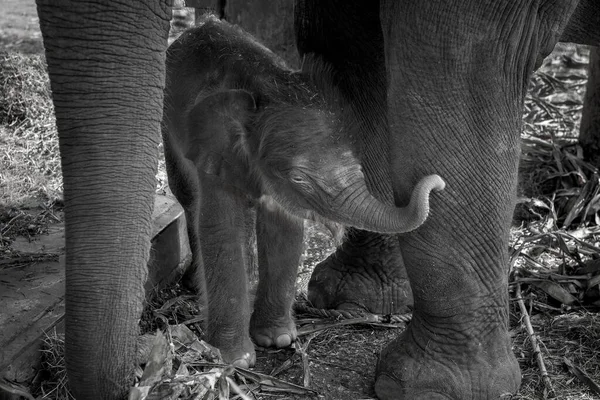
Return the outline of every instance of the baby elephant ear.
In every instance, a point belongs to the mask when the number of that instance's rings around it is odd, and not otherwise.
[[[199,111],[203,110],[207,108],[222,112],[232,116],[244,116],[241,114],[246,114],[255,110],[256,106],[255,101],[251,93],[245,90],[239,89],[232,89],[213,93],[207,96],[199,95],[194,106],[194,110]]]
[[[209,154],[222,155],[230,151],[233,144],[240,137],[245,136],[245,124],[256,109],[256,104],[252,94],[244,90],[231,89],[206,95],[200,94],[188,115],[188,124],[190,144],[186,157],[201,162],[203,157]]]
[[[244,90],[238,89],[233,89],[210,94],[207,96],[199,95],[194,105],[189,113],[190,123],[193,132],[197,128],[202,131],[209,127],[216,128],[221,125],[239,124],[243,126],[247,119],[256,110],[256,105],[252,94]]]

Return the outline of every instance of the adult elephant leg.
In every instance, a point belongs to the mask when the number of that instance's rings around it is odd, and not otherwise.
[[[508,294],[507,261],[508,231],[514,204],[522,107],[527,83],[539,55],[544,56],[554,45],[556,38],[575,3],[497,0],[452,2],[400,2],[384,0],[381,12],[389,86],[388,96],[394,188],[398,204],[407,204],[407,195],[419,177],[436,172],[448,182],[445,191],[433,196],[430,217],[423,226],[414,232],[399,238],[414,297],[413,320],[405,332],[382,351],[377,371],[376,392],[380,399],[496,399],[516,391],[520,382],[519,367],[512,352],[508,329]]]
[[[600,52],[599,48],[594,46],[590,48],[589,71],[581,123],[579,140],[584,152],[585,158],[596,166],[600,166]]]
[[[201,180],[200,238],[205,277],[199,276],[195,279],[199,282],[205,279],[207,306],[207,341],[220,349],[225,361],[243,367],[253,366],[255,362],[255,350],[249,336],[250,311],[247,286],[246,266],[248,262],[247,245],[246,214],[250,212],[248,200],[229,191],[217,179],[204,175]]]
[[[385,235],[351,228],[347,231],[344,241],[330,256],[316,266],[311,276],[308,287],[308,298],[315,307],[332,309],[363,310],[376,313],[385,314],[408,312],[412,301],[412,293],[403,262],[400,246],[396,237],[392,235]]]
[[[100,1],[90,2],[38,0],[37,4],[46,52],[59,137],[64,183],[66,242],[66,360],[70,386],[76,398],[122,398],[132,382],[139,319],[141,315],[150,245],[151,222],[164,81],[164,58],[169,27],[170,9],[165,2],[119,1]]]
[[[289,346],[297,337],[296,326],[291,312],[291,308],[295,299],[297,272],[303,248],[304,221],[296,217],[288,215],[280,210],[274,210],[262,204],[258,207],[256,221],[259,273],[259,280],[250,327],[251,336],[257,344],[264,347],[275,347],[280,348]]]
[[[297,44],[300,54],[315,53],[329,63],[335,71],[336,79],[332,84],[337,86],[361,123],[356,142],[356,150],[364,170],[369,191],[382,200],[393,203],[388,164],[388,134],[384,46],[379,15],[379,1],[313,0],[297,0],[295,7],[295,24]],[[362,309],[383,314],[406,312],[408,306],[412,304],[412,297],[399,246],[395,236],[350,229],[341,246],[329,257],[316,266],[309,283],[308,292],[309,299],[316,307],[327,308]]]

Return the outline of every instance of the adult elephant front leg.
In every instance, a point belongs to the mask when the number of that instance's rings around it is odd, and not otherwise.
[[[64,183],[66,239],[66,358],[70,386],[76,398],[110,399],[123,397],[132,381],[138,326],[144,295],[143,286],[147,275],[146,266],[149,254],[152,210],[164,81],[164,58],[169,27],[170,9],[165,2],[119,1],[94,1],[90,2],[37,0],[37,4],[46,53],[58,128]]]
[[[386,46],[385,51],[389,85],[388,96],[394,189],[399,203],[405,203],[412,184],[421,176],[435,172],[447,178],[446,192],[432,198],[432,212],[428,220],[419,230],[399,238],[414,297],[414,317],[406,332],[383,351],[378,365],[376,391],[380,399],[496,399],[516,391],[520,382],[518,365],[512,352],[508,329],[507,250],[509,225],[513,211],[519,150],[520,119],[527,82],[539,56],[550,51],[576,2],[512,1],[402,2],[382,1],[381,17]]]

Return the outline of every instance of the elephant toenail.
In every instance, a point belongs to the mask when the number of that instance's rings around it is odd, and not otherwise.
[[[290,346],[292,342],[292,338],[290,334],[283,334],[278,336],[275,342],[275,346],[278,348],[281,348]]]
[[[251,366],[251,357],[250,353],[245,353],[242,357],[235,359],[231,364],[234,366],[247,369]]]

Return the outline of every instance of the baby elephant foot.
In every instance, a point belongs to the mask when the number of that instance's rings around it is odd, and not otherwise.
[[[281,320],[261,321],[253,316],[250,326],[250,333],[255,343],[262,347],[268,347],[283,348],[288,347],[297,339],[297,330],[293,318],[290,316],[287,318]]]
[[[256,355],[254,345],[248,336],[239,344],[231,344],[233,343],[226,344],[222,342],[214,345],[219,348],[224,363],[231,364],[237,367],[246,368],[254,367],[256,360]],[[218,343],[218,341],[213,341],[214,343]]]

